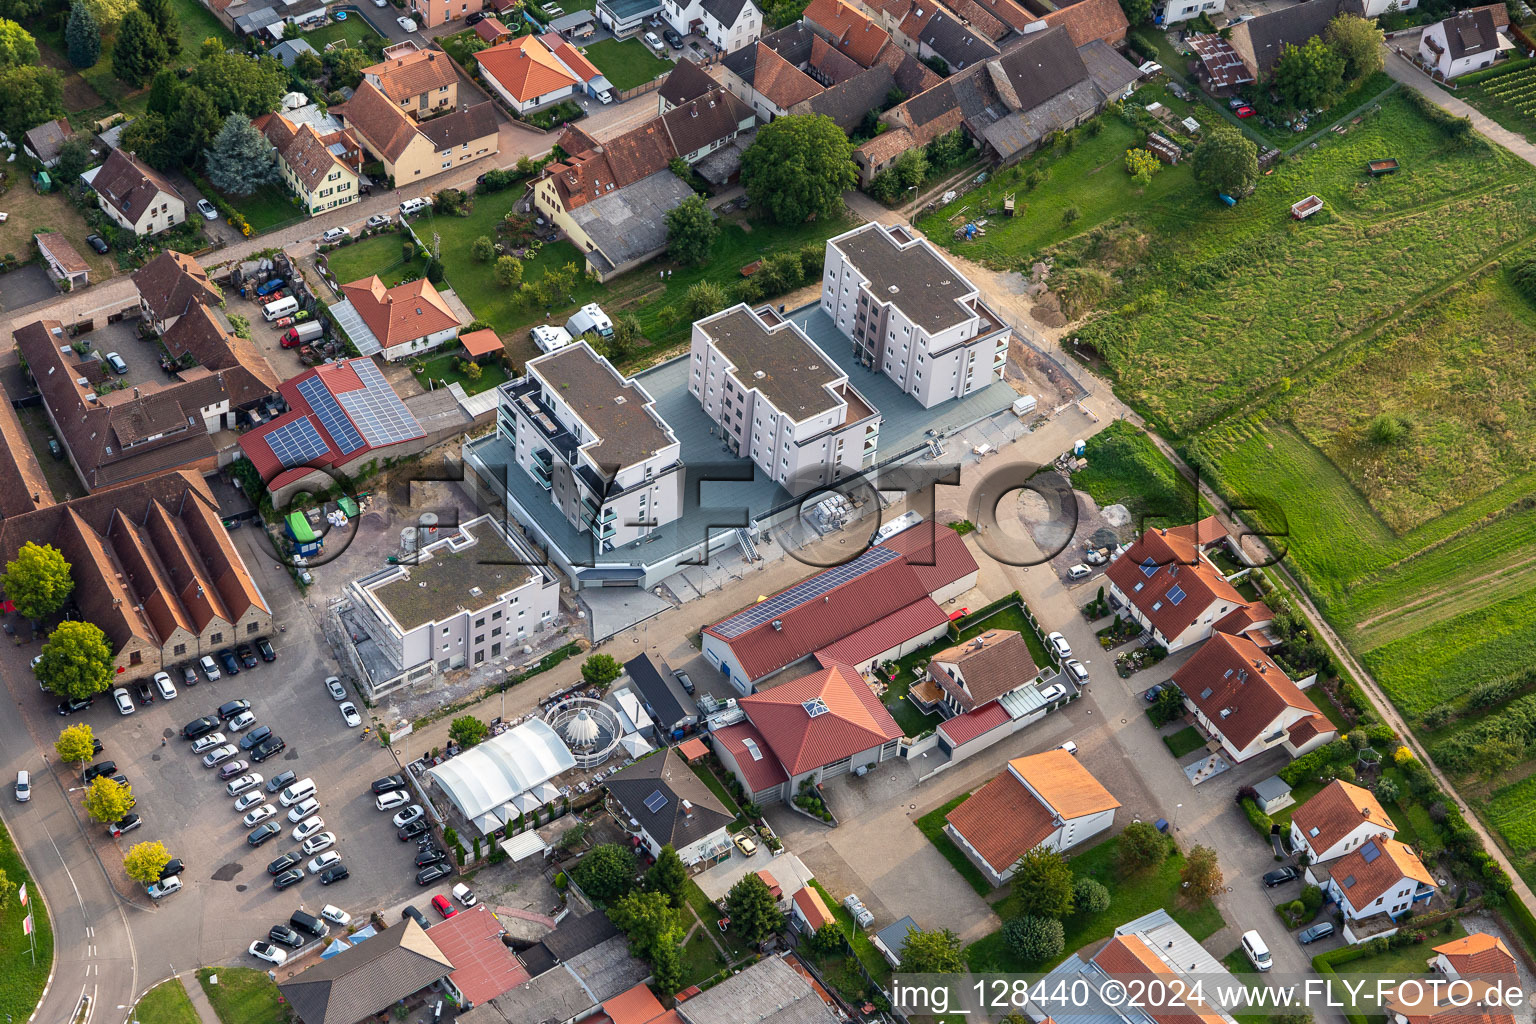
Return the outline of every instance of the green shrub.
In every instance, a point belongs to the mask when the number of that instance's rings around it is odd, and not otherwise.
[[[1239,802],[1251,826],[1262,836],[1267,838],[1270,834],[1273,823],[1272,819],[1260,808],[1255,800],[1245,797]]]

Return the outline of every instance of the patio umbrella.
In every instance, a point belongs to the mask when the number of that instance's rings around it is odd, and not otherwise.
[[[620,744],[631,756],[637,758],[650,751],[654,748],[641,735],[634,733],[625,736],[620,739]]]

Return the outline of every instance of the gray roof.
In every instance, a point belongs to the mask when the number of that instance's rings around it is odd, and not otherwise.
[[[1230,972],[1163,909],[1159,909],[1121,925],[1115,931],[1116,936],[1136,935],[1183,974],[1200,976],[1207,984],[1235,991],[1240,986]]]
[[[919,32],[919,40],[945,60],[953,71],[958,71],[998,55],[996,47],[983,35],[974,31],[966,24],[938,9]]]
[[[885,65],[878,65],[873,68],[861,70],[850,78],[826,88],[815,96],[795,105],[791,113],[825,114],[846,132],[856,128],[871,111],[879,112],[895,82],[894,76]]]
[[[835,1024],[838,1018],[803,977],[777,956],[770,956],[717,985],[677,1005],[677,1012],[690,1024]]]
[[[648,713],[664,729],[670,730],[690,718],[698,719],[697,703],[685,692],[677,681],[670,666],[662,659],[659,665],[646,653],[624,663],[624,669],[646,706]]]
[[[1000,159],[1006,160],[1031,149],[1055,131],[1079,122],[1099,108],[1104,96],[1090,80],[1085,79],[1072,85],[1065,91],[1036,104],[1013,112],[982,128],[982,136]]]
[[[1092,81],[1107,98],[1117,96],[1141,77],[1139,69],[1101,39],[1094,39],[1079,47],[1077,51]]]
[[[592,459],[611,475],[623,467],[638,464],[674,442],[675,438],[654,411],[652,400],[633,380],[621,377],[583,341],[530,361],[528,369],[536,369],[540,378],[556,391],[562,400],[597,437],[598,441],[586,446]],[[585,209],[598,204],[592,203],[580,208]]]
[[[659,842],[681,849],[722,829],[734,818],[673,748],[665,747],[624,768],[605,782],[609,791],[649,835]]]
[[[810,59],[815,33],[806,26],[804,22],[799,21],[761,37],[757,43],[766,46],[798,68],[806,64]],[[749,84],[754,82],[757,45],[746,45],[730,53],[722,60],[725,67]]]
[[[879,940],[893,955],[899,957],[909,932],[916,932],[921,931],[912,917],[906,916],[877,931],[874,938]]]
[[[743,305],[739,305],[699,323],[698,327],[734,366],[735,375],[744,387],[758,389],[776,409],[798,422],[832,409],[838,404],[828,388],[845,377],[841,369],[790,324],[785,323],[771,331],[756,314]]]
[[[628,939],[620,934],[615,936],[569,959],[562,967],[569,970],[599,1002],[610,999],[644,981],[650,974],[650,966],[630,955]],[[538,1021],[544,1018],[524,1018]]]
[[[600,1001],[574,975],[563,966],[539,975],[531,980],[484,1003],[459,1019],[469,1024],[537,1024],[547,1021],[561,1022],[581,1016],[596,1008]]]
[[[597,946],[618,934],[617,929],[606,915],[600,912],[592,912],[581,916],[569,918],[544,937],[541,943],[557,961],[567,960]]]
[[[607,260],[616,267],[661,251],[667,244],[666,214],[695,193],[680,178],[664,169],[571,210],[569,215],[577,222]]]
[[[352,1024],[382,1010],[453,972],[455,966],[432,942],[427,934],[414,920],[407,920],[312,966],[278,987],[282,994],[305,1024]]]
[[[1261,802],[1277,799],[1291,792],[1291,787],[1277,775],[1273,775],[1257,783],[1253,787]]]
[[[318,54],[312,45],[303,39],[291,40],[285,40],[270,49],[270,54],[280,60],[284,68],[291,69],[299,56],[304,53]]]
[[[975,290],[958,271],[921,241],[899,246],[880,225],[871,224],[835,242],[838,248],[867,281],[871,294],[880,301],[892,303],[915,324],[932,333],[956,326],[973,314],[959,303]]]
[[[548,22],[549,30],[564,33],[569,32],[595,21],[595,15],[592,9],[570,12]]]
[[[744,7],[748,6],[750,0],[703,0],[701,7],[727,29],[734,26]]]

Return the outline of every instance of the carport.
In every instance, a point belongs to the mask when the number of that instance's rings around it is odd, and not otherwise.
[[[501,850],[515,863],[536,855],[546,856],[550,848],[536,830],[529,830],[499,843]]]

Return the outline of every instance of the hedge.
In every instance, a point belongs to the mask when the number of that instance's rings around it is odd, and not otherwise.
[[[1355,756],[1354,748],[1345,740],[1337,739],[1293,761],[1281,769],[1278,774],[1285,782],[1294,787],[1305,781],[1326,773],[1330,769],[1353,760]]]
[[[1315,971],[1326,980],[1337,976],[1336,966],[1357,960],[1369,955],[1369,950],[1363,945],[1343,947],[1314,957],[1312,963]],[[1343,1015],[1350,1024],[1368,1024],[1368,1017],[1363,1014],[1345,1012]]]
[[[1266,839],[1270,836],[1273,823],[1272,819],[1259,807],[1255,800],[1245,797],[1239,802],[1250,824],[1260,835]]]

